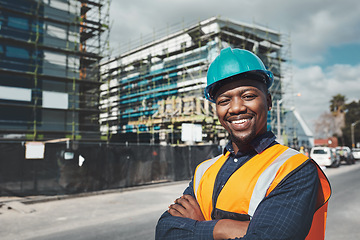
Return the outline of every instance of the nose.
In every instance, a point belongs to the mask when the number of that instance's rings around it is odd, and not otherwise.
[[[234,115],[246,112],[246,107],[243,100],[239,97],[235,97],[237,98],[233,98],[230,104],[230,106],[229,113]]]

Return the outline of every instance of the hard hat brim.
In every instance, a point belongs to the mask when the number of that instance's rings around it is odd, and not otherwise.
[[[229,77],[213,83],[213,84],[207,86],[204,91],[205,97],[205,98],[211,102],[215,103],[216,98],[215,100],[216,93],[219,89],[221,87],[230,82],[235,81],[246,79],[249,79],[258,81],[263,82],[268,90],[271,86],[273,82],[273,76],[272,72],[265,70],[267,71],[261,70],[253,70],[255,71],[250,71],[232,76]]]

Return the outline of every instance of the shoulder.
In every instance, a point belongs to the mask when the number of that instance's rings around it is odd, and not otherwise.
[[[318,187],[320,183],[318,175],[317,167],[315,165],[311,160],[309,160],[295,170],[290,173],[284,178],[280,181],[278,185],[270,192],[268,197],[272,196],[285,196],[285,198],[291,196],[296,199],[301,199],[308,200],[314,198],[316,198],[316,194]]]
[[[304,176],[308,176],[308,175],[313,177],[315,174],[317,177],[318,173],[318,170],[316,164],[310,159],[308,159],[304,164],[300,166],[297,172],[298,172],[297,174]]]
[[[306,161],[296,169],[289,174],[285,180],[281,185],[299,185],[308,186],[310,185],[317,186],[318,182],[318,172],[317,167],[313,161],[309,159]]]
[[[303,167],[305,170],[303,171],[314,172],[312,173],[317,173],[317,168],[318,168],[316,164],[312,161],[314,160],[309,159],[304,165]]]

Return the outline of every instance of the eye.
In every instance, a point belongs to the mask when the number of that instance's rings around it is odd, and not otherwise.
[[[244,94],[242,97],[243,100],[248,101],[254,100],[257,96],[256,94]]]
[[[219,98],[217,102],[215,103],[218,105],[222,105],[222,106],[227,104],[230,100],[227,98]]]

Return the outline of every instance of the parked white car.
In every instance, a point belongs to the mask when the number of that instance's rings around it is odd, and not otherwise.
[[[355,160],[353,156],[349,147],[345,146],[338,146],[337,148],[336,146],[336,151],[340,157],[340,161],[342,161],[346,162],[346,164],[350,165],[355,163]]]
[[[334,167],[339,167],[340,165],[340,158],[335,149],[334,148],[326,147],[313,147],[310,152],[310,158],[312,158],[317,164],[321,166]]]
[[[355,160],[360,160],[360,148],[353,148],[352,150],[352,154]]]

